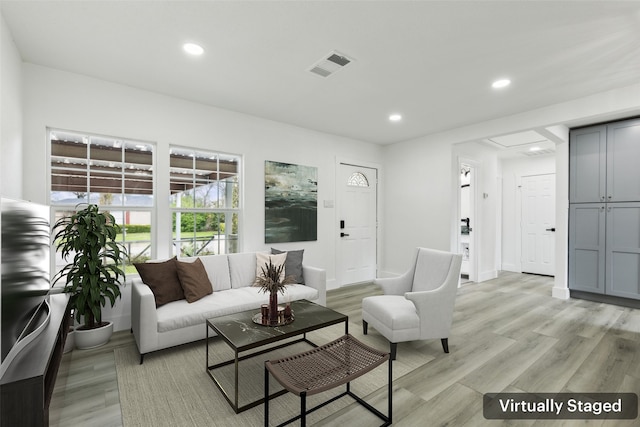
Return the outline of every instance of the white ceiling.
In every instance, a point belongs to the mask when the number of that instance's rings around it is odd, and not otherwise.
[[[391,143],[533,109],[640,82],[640,2],[636,1],[279,1],[0,1],[2,13],[24,61],[77,73],[316,130],[382,144]],[[307,71],[334,49],[355,60],[335,75],[323,78]],[[180,47],[187,41],[200,43],[205,49],[203,57],[187,57]],[[490,87],[492,80],[509,76],[513,84],[498,92]],[[387,116],[396,111],[405,117],[398,123],[388,122]]]

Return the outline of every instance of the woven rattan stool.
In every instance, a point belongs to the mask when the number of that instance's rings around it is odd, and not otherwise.
[[[300,419],[302,427],[306,427],[306,415],[348,394],[360,404],[384,421],[383,427],[392,423],[392,364],[388,353],[380,351],[365,345],[348,334],[334,341],[308,351],[280,359],[265,362],[265,389],[264,412],[265,426],[269,427],[269,372],[288,391],[301,397],[301,414],[280,424],[279,427]],[[350,390],[350,382],[384,363],[388,361],[388,415],[386,416]],[[306,397],[331,389],[346,384],[346,391],[308,410],[306,408]]]

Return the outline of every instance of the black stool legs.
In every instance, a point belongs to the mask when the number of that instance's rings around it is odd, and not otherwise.
[[[267,427],[269,426],[269,372],[266,367],[266,365],[265,364],[264,373],[264,393],[265,397],[264,406],[264,426]]]

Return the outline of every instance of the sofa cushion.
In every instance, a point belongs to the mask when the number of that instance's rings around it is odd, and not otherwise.
[[[258,252],[256,255],[256,272],[255,277],[264,276],[263,268],[265,271],[270,261],[276,268],[278,268],[285,265],[287,255],[286,253],[276,254],[273,255],[268,253]],[[284,280],[286,273],[286,267],[282,269],[279,280],[282,281]]]
[[[209,280],[207,273],[201,260],[197,258],[192,262],[185,262],[177,261],[176,266],[180,282],[184,292],[185,298],[188,303],[192,303],[213,292],[212,286]]]
[[[158,332],[165,332],[195,325],[204,325],[207,319],[249,310],[259,311],[261,304],[268,303],[268,295],[261,292],[260,288],[249,286],[218,292],[208,295],[190,305],[186,300],[176,301],[158,308],[157,312],[158,324]],[[318,291],[308,286],[300,285],[289,285],[285,288],[290,301],[304,299],[312,300],[318,298]],[[279,297],[284,302],[283,296],[279,293]]]
[[[181,258],[182,261],[193,262],[196,258],[200,259],[206,271],[214,292],[231,288],[231,282],[229,268],[229,263],[226,255],[207,255],[203,256]]]
[[[156,307],[159,307],[170,302],[184,299],[185,297],[178,275],[176,265],[176,257],[165,261],[157,262],[134,263],[135,266],[143,282],[149,286],[154,295]]]
[[[238,288],[250,286],[254,285],[256,274],[256,253],[237,253],[227,255],[232,288]]]
[[[287,251],[286,252],[287,255],[285,263],[285,272],[286,276],[293,276],[295,280],[295,283],[304,284],[303,270],[302,266],[304,249],[301,250]],[[277,249],[271,247],[271,254],[278,254],[285,253],[285,251],[281,251]]]

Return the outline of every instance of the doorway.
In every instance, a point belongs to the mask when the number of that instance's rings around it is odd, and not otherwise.
[[[476,177],[477,173],[477,165],[470,161],[460,160],[459,164],[458,209],[458,223],[459,231],[457,232],[458,242],[458,250],[462,254],[461,277],[462,281],[469,281],[473,282],[477,281],[477,266],[476,241],[475,236],[477,232],[477,227],[478,219],[476,205],[477,181]]]
[[[337,268],[336,277],[339,286],[364,282],[373,280],[376,276],[377,264],[377,169],[369,167],[340,163],[338,170],[337,185],[338,201],[338,232],[336,248],[337,259],[336,264]]]

